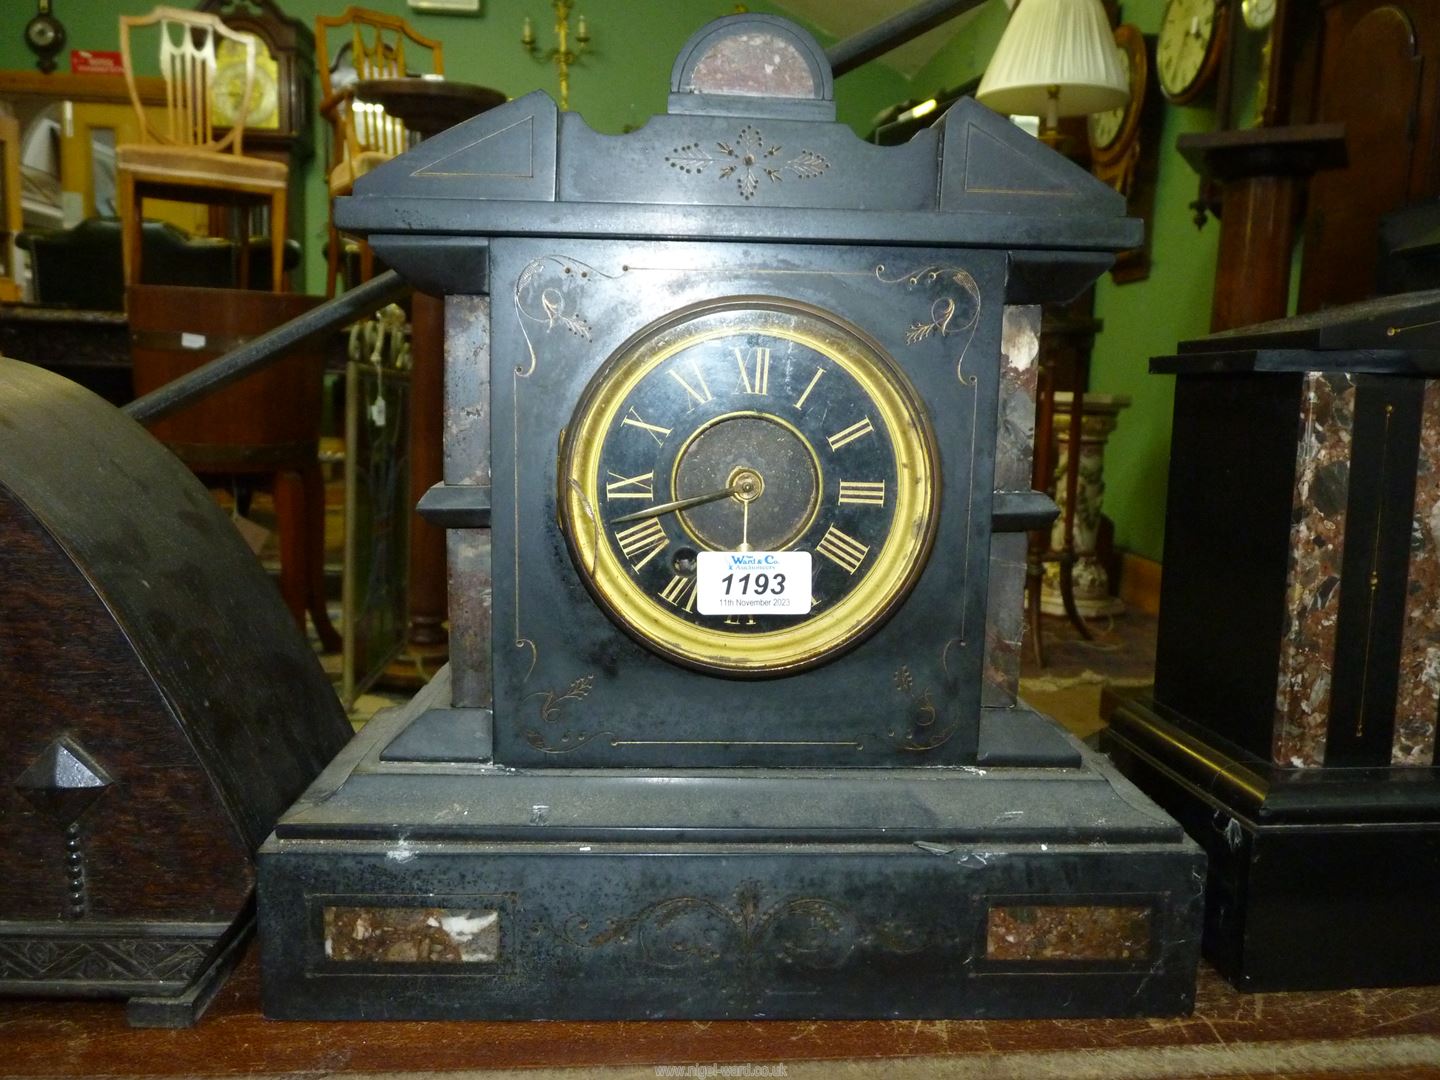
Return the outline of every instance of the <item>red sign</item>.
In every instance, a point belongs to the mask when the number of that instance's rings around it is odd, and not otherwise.
[[[109,51],[76,49],[71,51],[71,72],[77,74],[92,74],[123,75],[123,65],[121,53],[117,51]]]

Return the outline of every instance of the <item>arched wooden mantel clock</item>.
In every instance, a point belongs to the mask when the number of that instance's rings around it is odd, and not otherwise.
[[[1051,519],[1054,505],[1029,490],[1038,302],[1072,297],[1140,236],[1117,193],[973,101],[902,147],[876,148],[836,122],[830,66],[811,36],[778,17],[743,14],[699,30],[675,62],[668,111],[627,136],[602,136],[537,92],[456,127],[363,178],[336,217],[423,290],[446,297],[446,470],[420,508],[449,531],[451,667],[402,711],[371,724],[276,830],[261,858],[266,1011],[278,1017],[847,1017],[1170,1014],[1190,1008],[1196,960],[1199,853],[1173,822],[1116,785],[1103,762],[1015,699],[1027,529]]]

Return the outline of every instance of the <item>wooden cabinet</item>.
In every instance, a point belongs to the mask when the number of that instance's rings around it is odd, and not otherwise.
[[[1440,195],[1440,5],[1431,0],[1332,0],[1321,5],[1319,38],[1310,60],[1313,76],[1309,120],[1345,124],[1349,157],[1349,167],[1319,174],[1311,181],[1299,303],[1302,312],[1362,299],[1374,294],[1379,217],[1406,204]]]

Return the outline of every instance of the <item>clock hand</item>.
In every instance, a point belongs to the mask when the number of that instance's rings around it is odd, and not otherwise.
[[[720,500],[736,493],[740,489],[736,484],[721,490],[660,504],[644,509],[609,519],[610,524],[614,524],[654,517],[669,513]]]
[[[748,542],[748,512],[750,500],[742,500],[742,539],[738,551],[745,552],[752,550],[751,546]]]

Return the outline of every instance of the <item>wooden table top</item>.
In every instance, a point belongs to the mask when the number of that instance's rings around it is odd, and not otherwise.
[[[1055,1021],[328,1023],[268,1022],[258,1014],[258,969],[254,945],[197,1027],[187,1030],[130,1030],[121,1003],[0,999],[0,1076],[59,1077],[269,1076],[439,1073],[480,1070],[629,1066],[614,1075],[658,1076],[656,1065],[735,1063],[768,1067],[748,1074],[801,1078],[883,1074],[887,1076],[1090,1077],[1285,1076],[1385,1076],[1416,1080],[1440,1077],[1440,987],[1283,994],[1240,994],[1202,966],[1195,1014],[1189,1018]]]
[[[362,80],[355,84],[354,92],[357,99],[378,104],[388,113],[399,118],[408,128],[427,138],[505,102],[506,95],[489,87],[450,80],[410,77]]]

